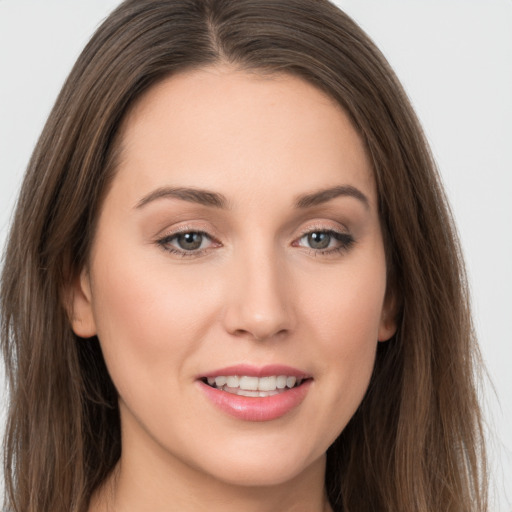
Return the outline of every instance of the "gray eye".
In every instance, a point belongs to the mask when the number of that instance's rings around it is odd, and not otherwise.
[[[331,234],[326,232],[312,232],[307,235],[307,242],[310,247],[314,249],[324,249],[330,246],[331,238]]]
[[[201,247],[203,240],[203,234],[195,232],[190,232],[188,233],[184,233],[176,236],[176,240],[177,244],[181,249],[189,251],[198,249]]]

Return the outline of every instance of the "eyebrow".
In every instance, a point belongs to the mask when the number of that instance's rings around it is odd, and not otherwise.
[[[176,187],[161,187],[145,196],[137,203],[136,208],[138,209],[144,207],[149,203],[164,198],[173,198],[208,206],[227,210],[228,204],[226,197],[218,193],[194,188]]]
[[[362,193],[359,189],[349,185],[343,185],[320,190],[316,192],[299,196],[296,200],[295,205],[296,208],[303,209],[308,208],[322,204],[340,196],[352,197],[362,202],[368,210],[370,207],[370,203],[366,195]]]
[[[162,187],[157,189],[145,196],[137,203],[135,208],[139,209],[154,201],[165,198],[178,199],[220,209],[228,209],[228,202],[225,196],[219,193],[200,189],[183,187]],[[341,196],[352,197],[362,202],[368,210],[370,206],[368,198],[358,189],[349,185],[343,185],[320,190],[316,192],[298,196],[295,201],[295,208],[304,209],[319,205]]]

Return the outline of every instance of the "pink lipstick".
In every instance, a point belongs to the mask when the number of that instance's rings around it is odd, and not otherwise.
[[[197,381],[200,388],[210,402],[222,411],[236,418],[247,421],[268,421],[280,418],[300,405],[308,393],[312,380],[311,376],[305,372],[289,366],[279,365],[270,365],[262,367],[257,367],[249,365],[236,365],[208,372],[199,376]]]

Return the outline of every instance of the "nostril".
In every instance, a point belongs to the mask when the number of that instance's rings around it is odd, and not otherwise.
[[[284,337],[288,333],[288,329],[280,329],[276,332],[272,332],[271,330],[259,330],[253,329],[252,331],[241,329],[236,329],[232,334],[238,337],[244,337],[258,341],[273,340]]]

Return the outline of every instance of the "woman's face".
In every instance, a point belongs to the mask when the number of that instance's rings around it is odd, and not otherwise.
[[[119,393],[124,460],[150,471],[169,466],[230,483],[256,485],[284,482],[314,468],[323,471],[325,453],[357,409],[369,384],[378,340],[387,340],[394,332],[393,315],[385,301],[386,267],[373,175],[361,140],[342,110],[322,92],[292,76],[260,76],[221,66],[181,73],[157,85],[142,97],[123,124],[120,165],[101,210],[90,259],[74,288],[74,332],[83,337],[98,335],[109,371]]]

